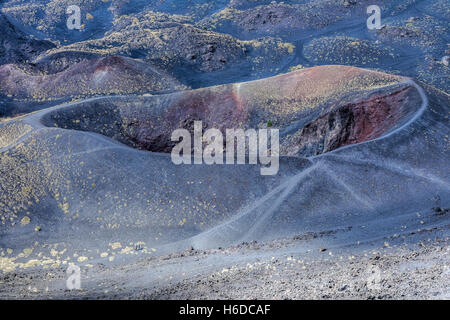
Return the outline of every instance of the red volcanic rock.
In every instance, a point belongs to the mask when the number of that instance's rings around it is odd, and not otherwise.
[[[347,141],[343,142],[343,145],[357,143],[377,138],[391,129],[400,121],[406,112],[405,107],[408,107],[403,103],[407,98],[409,91],[415,91],[410,87],[406,87],[395,91],[386,95],[376,95],[373,97],[345,105],[338,110],[344,110],[352,115],[347,118],[354,121],[345,129],[349,132]],[[330,151],[330,148],[325,151]]]
[[[403,87],[361,99],[361,94],[386,86],[400,82],[402,78],[356,68],[335,66],[321,66],[262,80],[175,93],[163,98],[150,98],[149,108],[140,108],[122,109],[125,134],[137,147],[152,151],[169,152],[174,144],[169,140],[174,129],[183,128],[193,131],[193,121],[201,120],[205,128],[216,128],[225,133],[226,128],[253,128],[264,127],[269,119],[276,128],[282,129],[300,121],[291,136],[282,136],[282,148],[285,154],[296,154],[307,149],[314,149],[314,154],[330,151],[344,145],[360,142],[375,138],[390,130],[406,113],[403,102],[411,91]],[[160,106],[161,102],[165,105],[157,115],[148,110],[154,105]],[[314,118],[310,123],[304,122],[309,118]]]
[[[388,94],[378,94],[371,97],[342,105],[334,110],[323,115],[306,125],[290,139],[291,150],[288,154],[316,155],[337,149],[342,146],[359,143],[377,138],[388,132],[399,124],[409,111],[407,105],[403,102],[413,93],[415,89],[408,87],[403,87]]]
[[[202,121],[203,129],[216,128],[226,135],[226,129],[265,128],[270,119],[272,127],[280,130],[280,151],[282,155],[296,155],[309,156],[330,151],[346,145],[358,143],[377,138],[404,123],[421,105],[420,97],[413,85],[404,78],[352,67],[334,66],[320,66],[274,77],[256,81],[218,86],[149,97],[97,100],[93,105],[88,103],[53,114],[48,125],[97,132],[144,150],[160,152],[170,152],[175,144],[171,139],[172,131],[183,128],[193,132],[194,120]],[[97,72],[103,72],[108,65],[96,65]]]
[[[203,121],[204,129],[209,128],[216,128],[224,132],[228,128],[236,128],[241,127],[247,122],[249,114],[247,107],[242,104],[233,85],[225,85],[216,87],[191,91],[187,91],[171,94],[168,101],[163,100],[163,103],[168,103],[164,111],[160,114],[156,115],[148,112],[147,108],[143,109],[139,108],[131,110],[122,110],[124,126],[127,128],[125,133],[139,148],[152,151],[165,152],[170,152],[174,144],[170,141],[170,137],[173,131],[178,128],[184,128],[193,132],[193,127],[194,121],[199,120]],[[151,106],[153,101],[149,101]],[[155,101],[158,105],[160,101]]]

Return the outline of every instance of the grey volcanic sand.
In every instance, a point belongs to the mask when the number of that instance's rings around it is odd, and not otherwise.
[[[258,166],[208,165],[175,166],[168,155],[136,150],[96,133],[55,127],[51,120],[58,114],[69,125],[92,120],[97,124],[103,112],[106,123],[121,123],[113,115],[126,113],[129,108],[146,108],[141,99],[121,97],[109,98],[107,105],[125,99],[116,113],[100,108],[99,99],[60,106],[23,117],[2,126],[3,133],[1,195],[2,219],[0,244],[2,249],[1,263],[4,297],[26,297],[29,290],[24,291],[23,282],[13,280],[29,274],[33,279],[47,277],[52,281],[24,282],[32,289],[56,297],[65,297],[63,273],[68,264],[73,263],[93,272],[93,282],[86,282],[81,297],[94,297],[99,284],[115,292],[114,297],[134,297],[138,289],[145,285],[140,275],[126,270],[140,270],[141,261],[161,261],[160,268],[149,266],[153,273],[142,276],[152,289],[143,294],[149,297],[166,296],[172,279],[181,281],[210,274],[233,266],[236,260],[254,261],[284,254],[287,247],[299,257],[308,256],[315,261],[322,248],[352,255],[372,247],[379,248],[392,241],[416,247],[419,241],[408,241],[410,235],[426,232],[426,237],[420,241],[432,239],[440,243],[428,242],[426,254],[445,249],[448,244],[449,171],[448,166],[448,96],[432,88],[420,86],[409,80],[370,72],[361,79],[380,79],[371,93],[359,93],[353,88],[352,100],[377,94],[381,99],[401,85],[412,89],[405,99],[409,110],[394,126],[377,138],[339,148],[334,151],[308,157],[281,157],[279,174],[267,177],[261,176]],[[336,81],[337,91],[350,90],[348,85],[361,74],[365,71],[352,68],[323,67],[253,83],[241,84],[243,93],[235,97],[238,101],[244,99],[247,87],[252,87],[254,94],[282,82],[284,91],[292,87],[302,93],[302,87],[311,84],[302,80],[302,74],[326,76],[328,71],[349,75],[345,85]],[[233,255],[223,261],[220,252],[211,250],[253,241],[265,242],[269,252],[247,250],[244,244],[242,257]],[[184,249],[203,250],[208,260],[200,263],[194,258],[184,259]],[[438,275],[448,263],[448,256],[439,256],[433,272]],[[401,249],[387,253],[388,259],[397,259],[406,254]],[[195,298],[197,289],[186,289],[180,296]],[[78,109],[87,117],[81,120],[68,111]],[[446,288],[436,285],[438,295],[447,296]],[[288,237],[286,247],[272,240]],[[144,250],[134,251],[132,246],[140,242]],[[229,294],[234,297],[247,297],[248,291],[242,291],[242,296]],[[200,296],[217,297],[213,291]],[[292,120],[304,113],[301,107]],[[101,114],[88,114],[89,107]],[[344,104],[348,97],[339,99],[338,105]],[[420,296],[427,296],[430,292],[424,289]],[[115,290],[122,284],[124,293]],[[107,130],[103,134],[117,138]],[[353,293],[358,298],[368,294]],[[318,107],[331,103],[326,101]]]
[[[68,32],[65,24],[67,0],[38,1],[12,0],[1,2],[0,25],[5,31],[0,43],[0,117],[21,116],[0,122],[0,298],[376,298],[449,298],[449,173],[449,67],[440,59],[449,54],[448,0],[385,1],[381,4],[383,29],[370,31],[366,27],[366,8],[372,1],[262,1],[244,0],[216,1],[194,0],[187,6],[179,0],[149,1],[136,0],[82,1],[84,30]],[[169,157],[171,130],[190,125],[193,120],[203,120],[208,127],[265,128],[269,119],[280,131],[281,155],[278,175],[260,176],[260,166],[236,165],[174,165]],[[82,291],[66,291],[66,270],[71,263],[82,267]],[[379,269],[376,288],[367,283]],[[355,66],[369,70],[330,64]],[[143,250],[132,249],[138,243]]]
[[[322,237],[318,233],[277,240],[265,243],[244,243],[234,247],[209,250],[188,250],[174,254],[155,257],[145,257],[122,264],[109,265],[97,264],[81,268],[81,290],[66,290],[66,268],[10,272],[3,277],[0,284],[0,297],[11,299],[216,299],[449,299],[449,261],[448,236],[443,236],[445,228],[426,228],[394,237],[386,237],[383,245],[364,243],[341,248],[335,247],[321,248],[320,252],[311,249],[305,250],[305,244],[313,237]]]

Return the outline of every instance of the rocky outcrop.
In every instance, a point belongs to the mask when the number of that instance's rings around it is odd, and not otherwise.
[[[296,134],[289,138],[290,142],[284,145],[290,145],[290,149],[287,153],[291,155],[311,156],[328,152],[350,144],[354,144],[378,138],[389,131],[393,128],[401,123],[405,116],[409,112],[408,107],[405,103],[413,93],[414,89],[410,87],[406,87],[394,91],[384,95],[375,95],[369,98],[349,103],[344,104],[312,121],[306,125]]]

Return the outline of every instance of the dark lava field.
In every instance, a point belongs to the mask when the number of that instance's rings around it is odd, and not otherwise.
[[[450,59],[450,0],[294,0],[290,1],[248,0],[0,0],[0,299],[84,298],[99,299],[450,299],[450,162]],[[193,132],[196,121],[203,121],[201,130],[216,129],[225,135],[227,129],[279,129],[279,169],[275,175],[261,175],[262,164],[176,164],[171,160],[172,133],[179,128]],[[80,289],[67,288],[68,267],[76,265],[81,269]],[[379,5],[381,25],[374,29],[368,27],[368,6]],[[69,29],[70,5],[80,8],[80,28]],[[379,273],[375,287],[371,281],[373,268]]]

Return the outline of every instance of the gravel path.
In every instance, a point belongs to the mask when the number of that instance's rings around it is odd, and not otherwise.
[[[72,299],[271,299],[450,299],[450,252],[448,226],[423,230],[380,241],[335,248],[306,249],[311,237],[297,237],[264,243],[244,243],[234,247],[209,250],[196,250],[192,247],[186,251],[158,257],[143,257],[133,261],[120,260],[117,264],[107,266],[101,263],[82,267],[81,290],[70,291],[66,289],[66,269],[37,269],[26,272],[12,272],[0,276],[0,299]]]

